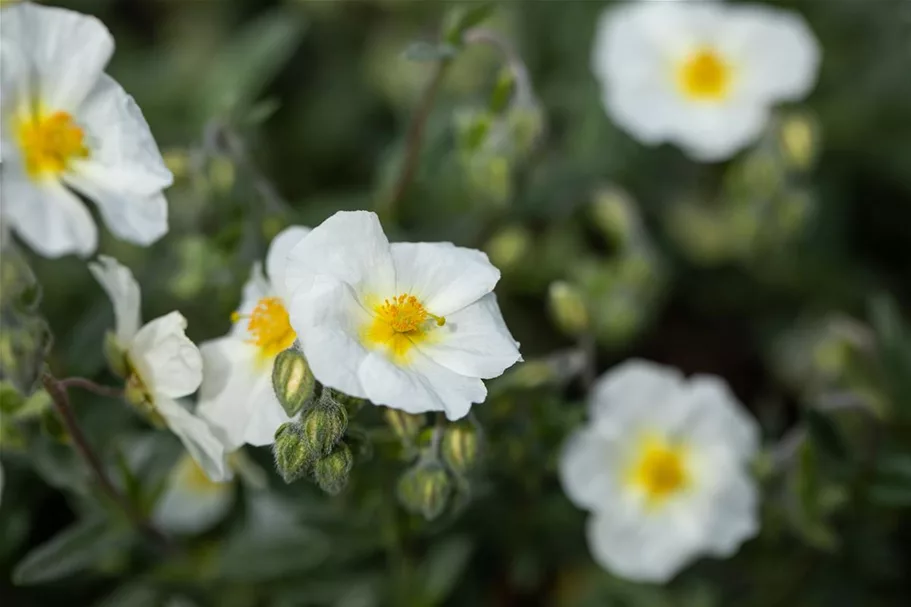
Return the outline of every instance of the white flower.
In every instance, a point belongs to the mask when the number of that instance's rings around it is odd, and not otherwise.
[[[451,420],[466,416],[472,403],[484,402],[487,393],[481,378],[494,378],[520,359],[518,345],[507,330],[492,290],[501,275],[482,252],[445,243],[389,243],[375,214],[362,211],[335,213],[291,250],[285,281],[291,298],[289,313],[305,355],[318,382],[346,393],[408,412],[444,411]]]
[[[89,264],[89,269],[110,297],[114,307],[116,326],[116,340],[130,373],[127,390],[128,394],[154,418],[160,418],[181,441],[212,480],[222,480],[232,475],[225,461],[225,445],[216,436],[206,422],[189,411],[178,399],[196,391],[202,380],[202,358],[198,349],[185,335],[187,321],[178,311],[158,318],[140,327],[140,290],[130,270],[109,257],[99,256],[99,262]]]
[[[241,305],[236,315],[236,324],[227,336],[202,344],[204,371],[197,412],[222,433],[229,449],[235,449],[245,443],[257,446],[273,444],[276,428],[289,419],[274,393],[271,380],[273,362],[277,354],[293,345],[297,336],[289,323],[283,276],[289,251],[309,232],[309,228],[293,226],[278,234],[272,241],[266,260],[267,279],[259,264],[254,265],[251,277],[244,288]]]
[[[103,71],[115,47],[108,30],[97,19],[68,10],[24,3],[2,9],[0,51],[0,194],[5,222],[38,253],[51,258],[73,253],[85,256],[97,249],[97,230],[89,211],[72,189],[95,201],[104,220],[115,236],[140,245],[149,245],[167,232],[167,204],[161,192],[173,182],[139,108],[128,94]]]
[[[597,562],[614,574],[640,581],[664,582],[701,555],[725,557],[735,554],[741,543],[758,532],[757,489],[747,469],[759,446],[759,427],[720,378],[699,374],[686,380],[676,369],[634,359],[613,369],[598,381],[590,397],[590,423],[568,440],[560,461],[560,477],[567,495],[578,506],[592,512],[587,531],[589,545]]]
[[[205,531],[221,520],[230,509],[234,500],[235,486],[233,482],[213,482],[191,456],[184,455],[177,463],[168,477],[164,492],[156,504],[153,516],[154,522],[169,531],[177,533],[197,533]]]
[[[770,107],[778,102],[803,98],[815,84],[820,55],[819,44],[802,18],[797,14],[758,5],[728,5],[712,2],[639,2],[606,9],[597,26],[591,66],[601,85],[604,104],[613,120],[647,145],[674,141],[696,160],[712,161],[725,159],[757,138],[768,118]]]

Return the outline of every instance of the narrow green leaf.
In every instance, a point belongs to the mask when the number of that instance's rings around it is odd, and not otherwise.
[[[88,569],[113,551],[122,547],[127,543],[129,537],[121,528],[112,526],[110,521],[93,519],[77,523],[28,553],[16,566],[12,575],[13,582],[18,585],[28,585],[48,582]]]
[[[457,48],[449,44],[434,44],[423,41],[417,41],[408,46],[404,52],[404,57],[412,61],[419,62],[431,62],[447,60],[456,56],[458,52]]]
[[[462,35],[469,29],[478,25],[487,19],[492,13],[495,6],[493,2],[475,2],[467,6],[458,6],[453,9],[447,17],[444,29],[444,40],[450,44],[457,46],[461,44],[462,40]]]

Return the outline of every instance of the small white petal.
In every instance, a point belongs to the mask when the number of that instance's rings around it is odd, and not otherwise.
[[[680,408],[687,411],[685,418],[678,421],[679,426],[686,428],[687,435],[694,444],[721,446],[726,448],[730,456],[740,463],[745,463],[755,456],[759,449],[761,432],[758,422],[746,410],[730,389],[726,382],[719,377],[707,375],[696,375],[691,377],[680,397]]]
[[[147,388],[152,392],[159,393],[175,398],[185,396],[196,391],[202,380],[202,358],[196,345],[186,337],[185,331],[187,324],[186,319],[178,312],[173,312],[148,323],[138,331],[129,347],[129,357]]]
[[[386,356],[378,352],[374,352],[364,359],[359,370],[359,378],[367,393],[367,397],[375,404],[387,406],[411,413],[434,411],[445,411],[448,420],[457,420],[467,415],[473,403],[479,403],[485,400],[487,392],[482,380],[460,375],[435,363],[418,351],[409,354],[411,359],[407,367],[401,367],[392,363]]]
[[[15,162],[6,158],[0,168],[0,199],[5,222],[35,251],[44,257],[55,258],[73,253],[85,257],[95,251],[97,244],[97,229],[89,211],[81,201],[58,181],[54,180],[31,181]]]
[[[200,533],[210,528],[224,517],[230,509],[234,499],[235,487],[233,483],[217,483],[201,481],[197,477],[199,468],[193,459],[185,456],[177,464],[168,479],[165,491],[156,504],[152,520],[164,529],[173,533]]]
[[[596,382],[589,397],[589,412],[594,420],[614,421],[618,426],[626,426],[632,420],[644,417],[662,418],[662,414],[674,405],[684,386],[684,378],[678,369],[639,359],[631,359],[611,369]]]
[[[743,100],[713,107],[708,107],[692,104],[682,107],[678,114],[678,118],[670,130],[667,139],[680,145],[693,159],[704,162],[712,162],[724,160],[756,140],[768,121],[769,108],[752,100]]]
[[[389,244],[375,213],[363,211],[340,211],[314,229],[290,251],[288,258],[289,262],[285,272],[285,291],[292,300],[299,290],[305,292],[311,288],[316,276],[327,276],[352,287],[359,296],[370,295],[379,296],[393,293],[395,285],[395,274]]]
[[[218,438],[206,421],[190,412],[179,403],[163,393],[154,393],[153,397],[156,410],[164,419],[169,428],[181,441],[187,450],[211,480],[217,482],[223,481],[231,478],[233,474],[226,461],[226,451],[224,443]]]
[[[150,246],[168,232],[168,211],[167,202],[163,194],[159,193],[148,196],[130,193],[119,189],[109,181],[105,181],[106,177],[104,173],[87,173],[68,174],[63,177],[71,186],[96,203],[107,226],[113,235],[128,242],[142,246]]]
[[[276,288],[284,290],[285,274],[285,269],[289,262],[289,255],[292,249],[312,230],[308,227],[300,226],[290,226],[282,231],[273,238],[267,254],[265,266],[269,281]]]
[[[499,376],[506,369],[521,359],[517,343],[512,337],[504,322],[497,303],[495,294],[489,293],[476,302],[446,317],[445,326],[433,328],[433,339],[418,344],[420,351],[439,364],[459,374],[487,379]]]
[[[704,553],[715,557],[728,558],[735,554],[745,541],[757,535],[760,529],[759,512],[759,493],[754,480],[748,477],[745,472],[728,476],[724,485],[716,489],[712,495],[711,516],[707,518],[709,528],[705,534]]]
[[[273,444],[275,431],[281,424],[291,420],[285,413],[272,388],[271,377],[272,361],[267,364],[260,359],[259,349],[234,337],[227,337],[204,343],[200,349],[204,362],[204,373],[196,412],[221,432],[229,450],[233,450],[245,443],[256,446]]]
[[[596,429],[589,427],[575,432],[567,441],[561,454],[559,464],[560,480],[566,494],[578,507],[593,511],[609,506],[620,492],[616,471],[620,469],[624,452],[615,441],[606,440]]]
[[[96,18],[69,10],[23,2],[4,9],[0,27],[4,43],[27,49],[36,74],[33,86],[40,100],[48,107],[72,111],[84,100],[101,75],[114,49],[114,42],[106,27]]]
[[[89,262],[88,268],[110,298],[114,309],[116,333],[119,342],[125,349],[139,329],[141,322],[141,298],[139,286],[130,270],[111,257],[100,255],[97,262]]]
[[[485,254],[476,250],[454,246],[450,243],[396,243],[391,245],[396,281],[394,294],[410,294],[416,296],[428,311],[439,316],[447,316],[478,300],[492,291],[501,276],[499,270],[492,265]]]

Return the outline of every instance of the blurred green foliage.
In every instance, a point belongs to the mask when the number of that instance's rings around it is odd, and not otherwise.
[[[334,435],[319,467],[288,446],[318,483],[281,483],[267,450],[248,450],[239,501],[224,522],[164,555],[141,543],[95,494],[83,465],[51,432],[46,394],[32,391],[48,340],[38,309],[54,331],[50,369],[113,384],[101,346],[113,321],[110,305],[81,260],[27,258],[38,283],[17,254],[3,251],[0,353],[4,490],[0,511],[0,594],[4,605],[201,606],[545,605],[650,607],[900,605],[907,601],[911,563],[911,332],[905,320],[911,295],[911,9],[899,0],[776,1],[803,13],[821,42],[824,56],[819,85],[805,104],[782,109],[756,146],[727,163],[699,166],[672,147],[644,148],[608,120],[588,65],[594,24],[606,3],[593,1],[476,3],[314,0],[254,1],[75,0],[61,4],[102,18],[118,42],[110,71],[138,101],[177,179],[169,192],[171,232],[149,250],[126,245],[103,233],[100,250],[130,265],[142,286],[145,319],[180,308],[197,343],[226,333],[252,263],[263,258],[270,238],[288,224],[315,225],[339,209],[376,209],[387,199],[402,168],[409,122],[439,61],[450,63],[426,125],[415,178],[385,226],[392,240],[445,240],[486,250],[504,274],[497,297],[527,361],[493,382],[469,429],[436,436],[425,420],[366,406],[350,417],[344,443]],[[592,564],[584,539],[584,516],[564,496],[554,477],[560,444],[584,417],[584,389],[592,375],[633,354],[725,378],[763,424],[768,451],[757,465],[765,496],[762,533],[729,561],[700,561],[664,588],[633,584],[610,576]],[[172,437],[152,433],[117,401],[74,392],[74,405],[91,441],[112,465],[110,473],[144,511],[150,511],[181,448]],[[528,72],[524,83],[495,44],[465,44],[458,31],[480,24],[510,44]],[[443,438],[446,462],[426,457],[430,444]],[[140,447],[152,453],[141,467],[128,461]]]

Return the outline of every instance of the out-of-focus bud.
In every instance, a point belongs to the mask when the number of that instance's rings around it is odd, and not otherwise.
[[[480,445],[477,430],[468,423],[451,424],[445,431],[442,443],[442,455],[445,462],[454,473],[464,476],[476,465],[480,452]]]
[[[645,318],[645,303],[638,297],[632,294],[618,293],[613,293],[595,304],[594,326],[596,335],[599,341],[609,347],[613,347],[623,345],[639,331]]]
[[[510,159],[505,154],[493,153],[477,153],[470,158],[468,169],[469,180],[474,190],[497,206],[505,205],[510,199],[512,195],[512,168]]]
[[[458,150],[467,158],[479,150],[486,139],[492,127],[493,117],[487,112],[472,110],[466,110],[456,113],[455,118],[455,131]]]
[[[316,456],[320,457],[328,455],[343,436],[347,428],[348,419],[345,409],[340,403],[324,394],[316,405],[306,412],[301,422],[301,430],[303,438],[311,452]]]
[[[682,251],[692,261],[707,266],[716,265],[730,259],[735,251],[729,235],[729,228],[716,211],[692,202],[680,201],[670,207],[666,217],[667,229]]]
[[[338,443],[330,454],[316,461],[313,467],[315,480],[322,490],[331,495],[336,495],[347,485],[351,468],[353,464],[353,454],[347,445],[343,443]]]
[[[551,316],[560,329],[569,335],[575,336],[584,333],[589,327],[589,316],[583,295],[577,287],[565,281],[556,281],[549,286],[548,293],[548,305]]]
[[[162,156],[166,167],[171,171],[175,180],[183,179],[189,174],[191,166],[190,156],[187,150],[175,148],[164,151]]]
[[[103,343],[103,351],[105,358],[112,373],[122,378],[126,377],[128,373],[127,363],[124,351],[116,336],[116,332],[108,331],[105,335]]]
[[[401,441],[408,443],[412,443],[426,423],[426,416],[423,414],[411,414],[392,408],[386,408],[384,411],[384,418],[390,427]]]
[[[235,168],[233,162],[227,157],[223,155],[218,155],[211,158],[209,162],[207,171],[209,184],[213,191],[220,194],[230,192],[234,185],[235,181]]]
[[[529,101],[513,103],[509,108],[506,115],[506,119],[514,153],[519,158],[523,158],[532,152],[545,131],[545,116],[540,106],[534,99]]]
[[[277,355],[274,361],[272,373],[272,381],[274,393],[288,416],[292,417],[301,411],[307,402],[313,397],[316,381],[303,354],[296,348],[292,346]]]
[[[790,114],[781,120],[779,132],[779,139],[783,158],[789,167],[799,171],[804,171],[811,168],[817,156],[819,148],[819,129],[816,123],[810,116],[803,114]]]
[[[434,520],[445,510],[452,488],[452,482],[444,466],[435,459],[428,459],[422,458],[416,465],[403,474],[398,483],[398,496],[401,503],[409,512],[422,515],[426,520]]]
[[[306,474],[314,458],[314,454],[303,437],[300,426],[295,422],[286,422],[277,429],[273,446],[273,451],[276,469],[287,484],[300,478]]]
[[[782,236],[787,239],[800,234],[811,220],[815,209],[815,199],[808,191],[800,189],[787,189],[776,202],[775,209],[775,219],[777,223],[776,227],[780,230]]]
[[[492,91],[489,106],[491,111],[498,114],[507,108],[512,97],[515,86],[515,78],[511,69],[508,66],[501,69]]]
[[[531,249],[532,237],[529,231],[521,225],[514,225],[505,228],[496,233],[486,245],[485,249],[494,265],[501,269],[506,269],[516,266],[528,255]]]
[[[639,228],[639,220],[634,201],[630,195],[618,187],[608,187],[596,193],[591,206],[591,214],[595,225],[611,243],[614,243],[621,247],[627,246],[634,237]]]

